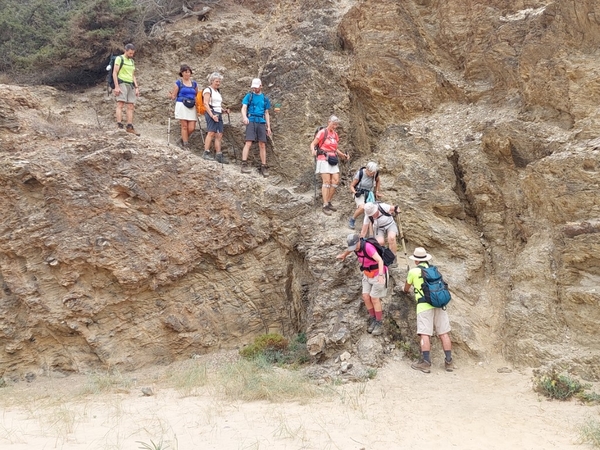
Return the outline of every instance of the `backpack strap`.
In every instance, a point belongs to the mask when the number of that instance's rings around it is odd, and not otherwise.
[[[423,283],[421,286],[425,283],[425,278],[423,274],[423,268],[421,264],[425,263],[427,268],[430,267],[429,263],[425,261],[422,262],[417,265],[421,271],[421,277],[423,281]],[[417,303],[427,303],[425,300],[425,295],[423,290],[422,287],[419,290],[415,289],[417,291],[421,294],[421,297]]]
[[[252,116],[255,117],[259,117],[264,119],[265,116],[264,111],[262,115],[252,114],[250,114],[250,106],[251,106],[254,94],[251,90],[247,110],[248,117]]]
[[[360,238],[360,243],[359,250],[354,252],[358,255],[356,256],[363,258],[360,269],[362,271],[369,270],[373,270],[379,267],[378,262],[373,259],[366,253],[366,245],[368,242],[364,238]],[[364,266],[365,259],[370,259],[374,263],[368,266]]]

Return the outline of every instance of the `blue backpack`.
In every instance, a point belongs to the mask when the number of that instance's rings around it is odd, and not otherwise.
[[[451,299],[451,295],[448,289],[448,284],[444,281],[442,276],[437,267],[430,264],[428,267],[420,267],[423,280],[423,283],[420,290],[422,296],[417,303],[428,303],[435,307],[444,309]]]

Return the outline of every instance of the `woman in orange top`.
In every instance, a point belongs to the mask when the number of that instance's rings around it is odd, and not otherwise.
[[[336,130],[340,122],[338,117],[332,115],[329,119],[327,127],[322,129],[316,135],[310,146],[311,152],[316,158],[316,166],[315,173],[321,174],[322,180],[322,184],[323,212],[327,215],[331,215],[331,212],[338,210],[331,203],[331,201],[339,182],[339,166],[337,160],[338,155],[348,159],[349,155],[342,152],[338,149],[339,138]]]

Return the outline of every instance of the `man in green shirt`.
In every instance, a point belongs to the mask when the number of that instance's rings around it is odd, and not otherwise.
[[[122,116],[122,110],[124,105],[126,105],[126,115],[127,123],[125,129],[128,132],[139,136],[133,126],[133,118],[134,108],[137,97],[139,97],[139,87],[135,75],[135,64],[133,58],[135,51],[135,46],[130,43],[125,46],[124,53],[116,58],[113,69],[113,79],[115,87],[113,91],[117,101],[116,114],[117,125],[119,129],[123,129]]]
[[[448,333],[451,331],[448,315],[446,310],[442,308],[436,308],[428,303],[418,301],[423,297],[422,288],[423,280],[421,267],[429,267],[428,261],[433,258],[423,247],[417,247],[409,258],[415,262],[416,267],[409,270],[403,292],[408,293],[412,284],[414,289],[415,299],[417,303],[417,333],[420,338],[420,345],[422,356],[422,360],[411,365],[413,369],[421,371],[425,373],[430,373],[431,364],[430,357],[431,342],[430,339],[433,334],[434,328],[441,341],[445,356],[445,370],[451,372],[455,369],[451,351],[451,341]]]

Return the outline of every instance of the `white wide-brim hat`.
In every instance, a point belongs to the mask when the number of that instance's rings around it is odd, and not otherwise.
[[[414,249],[413,255],[409,256],[409,259],[416,261],[428,261],[432,259],[431,255],[427,253],[425,249],[421,247],[418,247]]]

